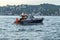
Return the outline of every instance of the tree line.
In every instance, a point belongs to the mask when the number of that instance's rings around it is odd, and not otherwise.
[[[60,6],[59,5],[47,4],[34,5],[29,5],[24,4],[20,5],[16,5],[18,6],[14,5],[9,5],[1,7],[0,5],[0,15],[19,15],[23,12],[24,13],[37,15],[50,16],[60,16]]]

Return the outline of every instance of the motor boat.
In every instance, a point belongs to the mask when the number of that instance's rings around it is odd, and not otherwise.
[[[22,19],[24,20],[20,20],[16,19],[15,23],[20,24],[26,24],[24,25],[28,24],[26,25],[31,24],[38,24],[38,23],[42,24],[44,19],[45,18],[34,18],[31,14],[31,16],[22,15]]]
[[[43,23],[43,19],[45,18],[38,19],[38,18],[34,19],[30,19],[26,20],[20,22],[20,24],[38,24],[38,23],[42,24]]]

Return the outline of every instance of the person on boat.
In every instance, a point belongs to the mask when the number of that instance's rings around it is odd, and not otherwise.
[[[27,19],[27,14],[21,14],[20,22],[21,21],[23,21]]]
[[[21,16],[20,21],[17,17],[16,20],[14,23],[18,24],[19,23],[22,21],[26,20],[27,18],[27,14],[22,13]]]

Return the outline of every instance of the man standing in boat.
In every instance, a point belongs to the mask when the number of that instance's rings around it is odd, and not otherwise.
[[[17,24],[27,19],[28,15],[23,13],[22,12],[21,17],[19,21],[17,17],[16,20],[17,21],[13,22]]]
[[[26,20],[28,15],[23,13],[21,15],[20,21],[22,21]]]

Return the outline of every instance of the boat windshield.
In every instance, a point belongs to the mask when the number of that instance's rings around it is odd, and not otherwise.
[[[35,17],[32,15],[28,15],[27,19],[33,19]]]

